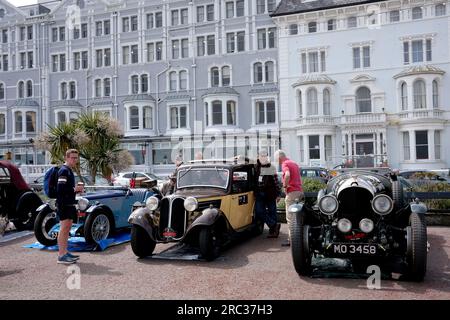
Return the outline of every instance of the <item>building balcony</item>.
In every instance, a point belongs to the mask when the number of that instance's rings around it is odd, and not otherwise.
[[[428,120],[432,119],[441,120],[444,118],[444,111],[439,109],[415,109],[417,110],[407,111],[403,111],[398,114],[400,121],[404,122],[420,120]]]
[[[342,115],[340,118],[340,124],[343,125],[358,125],[373,124],[386,123],[386,114],[384,113],[360,113],[362,114],[346,115]]]
[[[333,126],[335,125],[335,121],[333,117],[331,116],[308,116],[300,118],[297,121],[298,124],[302,126],[315,126],[320,125],[320,126],[324,125]]]

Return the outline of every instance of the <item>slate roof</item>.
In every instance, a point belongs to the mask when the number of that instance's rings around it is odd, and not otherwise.
[[[413,66],[408,68],[397,74],[392,78],[396,79],[402,77],[411,75],[424,74],[438,74],[442,75],[446,72],[445,71],[437,67],[430,65],[421,65],[417,66]]]
[[[155,100],[151,95],[147,94],[137,94],[133,95],[130,95],[126,97],[123,101],[123,102],[132,101],[155,101]]]
[[[96,100],[92,100],[89,102],[89,106],[112,106],[114,104],[112,100],[106,99],[94,99]]]
[[[51,103],[51,107],[83,107],[77,100],[71,99],[66,99],[68,100],[64,100],[52,101]]]
[[[27,98],[23,99],[19,99],[14,102],[10,107],[39,107],[39,104],[36,100],[32,99]]]
[[[297,81],[291,86],[296,87],[301,85],[310,84],[334,84],[337,82],[332,79],[326,75],[318,74],[309,74],[307,75],[301,76],[298,81]]]
[[[305,2],[304,0],[282,0],[279,4],[275,11],[270,15],[271,17],[288,15],[293,14],[310,12],[343,7],[351,6],[356,5],[373,3],[377,2],[388,1],[386,0],[317,0]]]
[[[230,87],[215,87],[208,89],[207,92],[202,95],[202,97],[209,95],[218,94],[226,94],[239,95],[239,93],[234,89]]]

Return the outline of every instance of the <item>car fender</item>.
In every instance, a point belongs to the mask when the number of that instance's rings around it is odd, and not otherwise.
[[[292,214],[296,214],[304,211],[304,204],[300,202],[299,203],[295,203],[289,206],[288,208],[288,212]]]
[[[154,218],[151,210],[150,210],[146,207],[142,207],[133,211],[130,216],[128,220],[130,224],[139,226],[146,230],[152,240],[156,241],[156,240],[153,235],[153,231],[155,227],[154,220]]]
[[[43,213],[47,213],[57,211],[53,209],[49,203],[43,203],[36,209],[36,213],[38,214]]]
[[[227,224],[227,220],[224,214],[220,209],[214,208],[208,208],[202,211],[202,215],[197,218],[188,228],[186,231],[184,238],[186,238],[191,234],[195,232],[200,228],[206,226],[211,226],[217,223],[221,220],[222,220],[225,227]]]
[[[19,198],[16,205],[16,213],[20,215],[21,211],[25,208],[29,208],[35,210],[43,203],[41,199],[37,194],[32,191],[28,191],[24,193],[19,197]]]
[[[417,203],[412,203],[410,204],[411,212],[412,213],[422,214],[426,214],[427,210],[427,208],[425,204],[421,202]]]

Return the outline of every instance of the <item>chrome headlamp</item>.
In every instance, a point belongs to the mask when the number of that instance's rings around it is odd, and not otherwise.
[[[159,199],[157,197],[151,196],[146,201],[146,206],[149,210],[153,211],[157,209],[159,205]]]
[[[85,211],[89,206],[89,200],[85,198],[81,197],[82,198],[79,198],[77,203],[78,207],[79,210],[81,211]]]
[[[352,225],[351,221],[345,218],[339,220],[337,225],[339,230],[343,233],[347,233],[352,230]]]
[[[360,230],[365,233],[369,233],[374,229],[374,225],[373,221],[367,218],[365,218],[360,221],[359,226]]]
[[[187,197],[184,202],[184,207],[186,210],[187,211],[191,212],[196,210],[198,207],[198,202],[196,198],[192,197]]]
[[[339,205],[338,201],[336,197],[332,195],[326,195],[322,197],[321,197],[319,201],[318,206],[321,212],[326,215],[332,215],[336,212],[337,212]]]
[[[372,209],[378,214],[382,216],[388,214],[392,211],[393,207],[393,201],[389,196],[382,194],[378,194],[380,195],[375,196],[372,201]]]

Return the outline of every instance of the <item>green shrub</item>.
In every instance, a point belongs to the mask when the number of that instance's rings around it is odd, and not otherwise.
[[[420,183],[422,184],[416,186],[412,188],[412,191],[421,192],[450,192],[450,185],[447,183]],[[438,200],[433,199],[431,200],[424,200],[424,203],[427,205],[428,209],[450,209],[450,199],[446,199]]]
[[[303,188],[304,192],[317,192],[326,187],[326,184],[319,180],[310,178],[303,178],[302,181]]]

